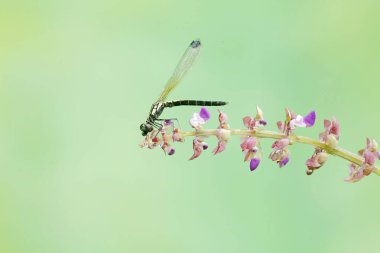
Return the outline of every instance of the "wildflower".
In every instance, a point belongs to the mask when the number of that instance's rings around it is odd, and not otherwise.
[[[216,137],[218,138],[218,142],[217,147],[213,150],[213,154],[215,155],[225,150],[227,143],[231,136],[231,131],[229,130],[229,126],[227,123],[228,117],[224,112],[220,111],[219,112],[219,118],[218,116],[219,122],[219,126],[216,133]]]
[[[349,175],[345,180],[345,181],[350,182],[356,182],[360,180],[365,176],[369,175],[373,172],[375,168],[374,164],[375,164],[376,159],[380,159],[380,152],[378,151],[378,147],[377,142],[373,139],[371,139],[367,138],[367,143],[365,148],[363,149],[358,151],[358,154],[363,157],[363,162],[361,166],[354,164],[350,164],[349,168],[350,170]]]
[[[153,131],[146,135],[144,139],[139,145],[141,148],[145,147],[149,147],[147,148],[152,149],[156,147],[160,141],[159,138],[155,137],[157,135],[157,131],[155,130],[153,130]]]
[[[259,148],[256,146],[259,146],[259,140],[255,137],[249,135],[247,136],[243,136],[241,139],[240,147],[245,154],[244,158],[244,162],[250,159],[250,170],[252,171],[256,169],[259,165],[261,160],[255,156],[259,155],[261,158],[261,150],[259,154],[258,153]],[[259,127],[264,126],[268,123],[263,119],[263,113],[261,109],[257,106],[256,109],[257,112],[255,117],[253,117],[247,116],[243,118],[243,123],[245,127],[249,130],[253,130]]]
[[[314,125],[316,119],[316,115],[315,111],[311,111],[309,114],[304,117],[303,117],[300,115],[294,116],[293,114],[292,118],[289,123],[291,129],[295,129],[297,127],[310,127]]]
[[[328,120],[324,120],[324,125],[325,131],[321,133],[320,133],[319,137],[320,141],[322,141],[329,145],[329,146],[334,147],[337,145],[339,138],[340,131],[340,127],[339,123],[335,117],[334,118],[333,116],[332,121]]]
[[[223,151],[224,151],[227,145],[227,141],[219,140],[217,146],[213,151],[214,156],[215,155],[222,152]]]
[[[256,116],[253,118],[249,116],[247,116],[243,118],[243,122],[244,126],[250,130],[253,130],[255,127],[264,126],[268,123],[264,120],[263,115],[263,113],[261,109],[257,106],[256,108],[257,112]]]
[[[165,120],[162,125],[160,129],[161,137],[162,137],[160,145],[163,150],[164,150],[165,154],[172,155],[175,153],[175,149],[172,147],[171,147],[169,142],[172,140],[172,135],[169,133],[173,131],[174,123],[170,120]],[[159,141],[160,140],[156,137],[155,137],[157,141]]]
[[[349,176],[344,179],[346,182],[350,182],[352,183],[360,181],[364,176],[363,170],[362,168],[355,164],[351,163],[349,166]]]
[[[256,142],[257,144],[257,139],[254,137],[247,136],[249,137],[244,137],[242,138],[240,146],[242,150],[245,154],[244,162],[245,161],[247,161],[250,157],[255,155],[257,151]]]
[[[308,176],[312,174],[314,170],[318,169],[323,166],[326,161],[327,161],[329,155],[324,151],[320,149],[315,149],[315,151],[311,158],[308,159],[305,164],[306,164],[307,168],[308,168],[306,172]]]
[[[200,156],[203,150],[207,149],[208,147],[207,143],[203,141],[203,139],[199,137],[196,137],[193,141],[193,146],[194,154],[188,159],[191,160],[192,160]]]
[[[184,142],[184,139],[179,129],[178,128],[175,128],[174,127],[172,136],[173,142]]]
[[[200,129],[204,123],[210,119],[210,114],[205,107],[202,107],[199,113],[194,113],[192,118],[191,118],[189,122],[192,127],[196,129]]]
[[[284,166],[289,162],[290,158],[290,154],[291,154],[288,148],[289,143],[290,145],[290,140],[287,138],[282,138],[284,139],[276,140],[272,145],[273,150],[270,154],[269,157],[272,161],[276,161],[279,165],[280,168]]]
[[[168,142],[164,142],[161,146],[161,147],[164,151],[165,153],[169,155],[173,155],[175,153],[175,149],[174,148],[170,146]]]
[[[304,117],[300,115],[296,115],[288,109],[287,108],[285,109],[286,117],[284,122],[278,121],[277,124],[278,129],[287,135],[290,135],[293,130],[294,130],[298,127],[310,127],[314,125],[316,119],[316,115],[315,111],[312,111]]]

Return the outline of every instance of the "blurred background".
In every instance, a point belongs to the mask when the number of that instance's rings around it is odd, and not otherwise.
[[[217,142],[213,139],[208,140],[210,147],[198,160],[187,161],[192,154],[191,139],[182,144],[177,144],[175,156],[165,156],[161,150],[139,149],[138,144],[143,140],[138,127],[146,118],[151,105],[158,97],[183,52],[193,39],[200,38],[203,44],[201,55],[189,74],[168,99],[195,99],[226,100],[230,103],[222,109],[229,115],[231,128],[242,128],[242,116],[254,115],[256,104],[261,107],[268,122],[267,129],[276,130],[275,121],[284,119],[284,108],[288,107],[303,115],[315,109],[318,114],[315,128],[297,130],[298,134],[316,138],[323,129],[323,119],[336,116],[341,124],[341,146],[354,152],[364,147],[366,136],[380,140],[379,124],[380,40],[380,2],[375,0],[349,1],[334,0],[246,1],[184,1],[172,0],[150,1],[111,0],[107,1],[4,1],[0,5],[0,253],[142,252],[337,252],[378,251],[380,228],[378,193],[380,189],[380,177],[371,176],[356,184],[345,183],[343,179],[348,175],[348,162],[332,156],[326,165],[311,176],[306,176],[304,162],[314,151],[308,146],[296,145],[291,147],[292,155],[290,163],[282,169],[268,159],[264,159],[256,172],[249,172],[249,163],[244,163],[238,138],[234,138],[223,153],[214,157],[211,152]],[[186,121],[200,108],[178,107],[165,110],[163,117],[177,117],[183,129],[190,129]],[[210,108],[212,118],[206,127],[217,127],[217,108]],[[271,140],[264,140],[262,144],[266,155],[270,152]]]

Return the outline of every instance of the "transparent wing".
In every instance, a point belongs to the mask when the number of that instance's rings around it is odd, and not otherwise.
[[[189,70],[195,61],[197,57],[199,54],[201,46],[201,42],[198,40],[193,40],[183,55],[176,67],[171,77],[168,81],[165,87],[158,100],[164,101],[167,97],[170,92],[174,89],[183,78]]]

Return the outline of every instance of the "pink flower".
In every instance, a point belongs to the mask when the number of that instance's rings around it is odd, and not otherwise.
[[[290,158],[290,152],[288,149],[288,145],[290,144],[290,140],[287,138],[282,138],[284,139],[276,140],[272,145],[273,151],[270,153],[269,158],[273,161],[277,162],[278,163],[280,168],[284,166],[289,162]]]
[[[314,170],[318,169],[324,165],[324,164],[327,160],[329,155],[324,151],[320,149],[316,149],[314,153],[311,158],[308,159],[305,164],[306,164],[307,168],[308,168],[306,172],[308,176],[312,174]]]
[[[179,130],[180,129],[175,128],[174,127],[172,136],[173,142],[184,142],[184,139]]]
[[[252,157],[256,154],[257,150],[256,144],[257,140],[255,137],[251,137],[249,136],[247,137],[243,137],[241,142],[240,146],[242,150],[245,154],[244,162],[245,161],[246,161],[251,157]]]
[[[350,170],[349,176],[345,178],[346,183],[347,182],[351,182],[352,183],[360,181],[364,176],[363,169],[358,169],[358,166],[355,164],[350,164],[349,167],[349,172]]]
[[[245,154],[244,158],[244,162],[250,159],[250,170],[252,171],[256,169],[259,165],[261,160],[257,156],[261,157],[261,149],[258,153],[259,150],[257,146],[259,142],[260,141],[256,138],[249,135],[247,136],[243,136],[241,139],[240,147]],[[259,127],[264,126],[268,123],[263,119],[263,113],[261,109],[258,107],[256,107],[257,113],[255,117],[253,117],[247,116],[243,118],[243,123],[245,127],[249,130],[253,130]]]
[[[339,123],[335,117],[334,118],[333,116],[332,121],[326,120],[324,120],[324,125],[325,131],[319,134],[320,141],[322,141],[326,143],[329,143],[339,140],[340,128],[340,127]]]
[[[213,154],[215,155],[225,150],[226,146],[227,146],[227,142],[225,141],[220,141],[222,140],[218,141],[217,147],[213,150]]]
[[[168,142],[164,142],[162,146],[161,147],[165,152],[165,153],[169,155],[173,155],[175,153],[175,149],[168,144]]]
[[[213,150],[213,154],[215,155],[225,150],[227,143],[231,136],[231,132],[229,129],[229,125],[227,124],[228,116],[223,112],[219,110],[219,118],[218,116],[219,122],[219,128],[218,126],[216,137],[218,138],[218,142],[217,147]]]
[[[220,126],[224,126],[223,125],[227,124],[228,118],[228,116],[223,112],[219,110],[219,117],[218,117],[220,124]]]
[[[150,148],[148,149],[152,149],[154,148],[158,145],[161,140],[157,137],[155,137],[157,134],[157,130],[153,130],[153,131],[146,135],[144,139],[139,145],[141,148],[146,147]]]
[[[193,141],[193,148],[194,154],[188,159],[191,160],[192,160],[200,156],[203,150],[207,149],[208,147],[207,143],[203,141],[203,140],[198,137],[196,137]]]
[[[350,182],[356,182],[367,176],[371,174],[375,168],[374,166],[376,159],[380,159],[380,155],[377,148],[377,144],[375,140],[367,138],[367,142],[366,147],[358,152],[363,158],[363,162],[361,166],[359,166],[355,164],[350,164],[350,170],[349,175],[345,180],[345,181]]]
[[[243,122],[244,126],[250,130],[253,130],[255,127],[264,126],[268,123],[264,120],[262,110],[258,107],[256,108],[257,112],[256,116],[253,118],[249,116],[247,116],[243,118]]]

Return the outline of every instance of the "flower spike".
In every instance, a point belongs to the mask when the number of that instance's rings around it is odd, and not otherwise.
[[[293,113],[290,109],[285,109],[285,120],[276,122],[279,132],[264,130],[263,127],[267,125],[267,121],[263,118],[263,112],[258,106],[256,109],[256,116],[243,116],[243,124],[246,129],[231,129],[228,123],[228,115],[224,112],[220,111],[218,116],[219,124],[216,129],[204,129],[203,127],[211,117],[210,112],[203,106],[199,112],[194,112],[189,122],[194,131],[183,131],[174,127],[173,121],[167,120],[163,121],[162,126],[146,135],[140,146],[152,149],[160,146],[168,156],[175,154],[175,150],[172,144],[176,142],[184,142],[185,138],[190,136],[194,137],[193,142],[193,154],[188,160],[192,160],[199,157],[209,146],[204,140],[211,136],[215,136],[218,142],[216,148],[211,152],[215,155],[223,152],[232,136],[236,135],[241,136],[240,147],[244,155],[244,162],[249,161],[249,169],[254,172],[261,163],[263,155],[262,154],[261,143],[262,139],[267,138],[274,139],[272,146],[272,151],[269,155],[269,158],[277,163],[280,168],[284,167],[289,163],[291,154],[289,147],[296,143],[301,143],[313,146],[314,151],[311,157],[305,161],[307,175],[311,175],[314,171],[319,169],[325,165],[330,155],[337,156],[349,161],[349,176],[344,179],[348,182],[357,182],[372,174],[376,174],[380,176],[380,169],[375,163],[380,159],[380,155],[377,142],[373,139],[367,138],[365,148],[359,150],[357,155],[338,147],[338,142],[340,138],[340,124],[334,116],[331,120],[323,120],[324,131],[320,133],[318,140],[296,135],[295,130],[299,127],[308,128],[314,126],[317,118],[314,110],[304,116]]]

